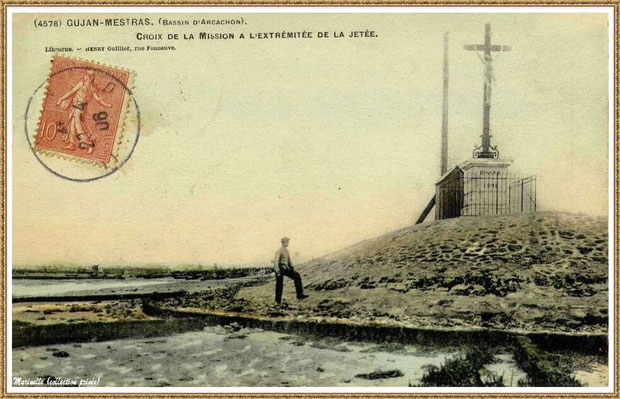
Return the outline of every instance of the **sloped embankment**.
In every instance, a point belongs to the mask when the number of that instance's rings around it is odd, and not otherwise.
[[[169,304],[177,307],[211,309],[262,315],[324,318],[431,328],[483,328],[509,330],[517,332],[556,332],[605,334],[607,330],[607,276],[608,248],[606,219],[580,215],[556,213],[533,213],[526,214],[480,217],[466,217],[413,226],[355,245],[298,267],[310,297],[302,301],[294,300],[293,283],[285,282],[285,305],[281,309],[273,305],[274,282],[261,286],[244,288],[230,296],[192,295]]]

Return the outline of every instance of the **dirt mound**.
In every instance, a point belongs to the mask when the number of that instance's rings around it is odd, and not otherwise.
[[[603,218],[595,218],[579,215],[548,213],[533,213],[487,217],[466,217],[413,226],[351,247],[315,261],[303,268],[309,288],[320,291],[328,291],[350,286],[368,289],[383,287],[400,292],[446,288],[453,293],[463,295],[488,295],[505,296],[520,289],[522,284],[532,281],[538,286],[552,286],[574,296],[588,296],[593,294],[592,284],[605,283],[607,278],[607,221]]]
[[[284,313],[289,316],[351,320],[357,322],[373,322],[432,328],[493,328],[527,331],[602,333],[607,332],[607,277],[608,247],[606,219],[579,215],[555,213],[522,214],[482,217],[465,217],[412,226],[350,247],[298,267],[310,298],[300,301],[295,300],[292,281],[285,282],[284,307],[274,307],[274,281],[262,286],[243,288],[231,297],[200,301],[200,307],[265,315]]]

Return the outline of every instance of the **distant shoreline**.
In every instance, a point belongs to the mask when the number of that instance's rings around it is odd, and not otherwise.
[[[239,267],[221,268],[216,266],[206,267],[197,267],[181,269],[175,269],[164,267],[151,268],[135,267],[124,268],[120,267],[110,267],[100,268],[95,265],[90,268],[83,267],[49,268],[45,267],[14,269],[12,273],[12,279],[35,280],[49,280],[112,279],[142,278],[146,279],[163,278],[171,277],[176,279],[193,280],[204,280],[234,278],[266,274],[270,273],[272,269],[268,267]]]

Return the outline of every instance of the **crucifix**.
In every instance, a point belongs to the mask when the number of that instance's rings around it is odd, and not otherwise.
[[[482,45],[465,45],[463,49],[473,51],[483,51],[484,55],[483,62],[485,66],[484,78],[483,119],[483,124],[482,145],[474,147],[474,158],[499,158],[499,152],[496,147],[491,146],[490,123],[491,93],[492,87],[493,73],[491,52],[510,51],[510,46],[502,45],[491,45],[491,26],[488,22],[485,26],[485,43]]]

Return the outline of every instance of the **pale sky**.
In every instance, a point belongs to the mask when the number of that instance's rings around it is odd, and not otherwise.
[[[14,17],[13,62],[13,261],[14,265],[65,262],[92,264],[268,263],[284,234],[290,237],[293,259],[301,262],[413,223],[433,194],[439,171],[441,115],[443,31],[450,31],[450,88],[449,157],[451,166],[469,158],[482,130],[482,64],[474,52],[464,51],[462,45],[483,43],[485,22],[492,23],[493,43],[511,45],[512,51],[494,56],[495,82],[491,115],[493,139],[503,156],[514,159],[513,172],[522,175],[538,174],[539,209],[607,215],[607,75],[607,15],[598,14],[337,14],[244,15],[247,25],[222,27],[155,27],[32,29],[35,13]],[[142,113],[142,136],[133,156],[117,174],[91,183],[71,183],[50,174],[35,160],[24,137],[23,114],[31,93],[46,78],[52,53],[44,53],[44,46],[137,45],[136,32],[263,32],[286,30],[326,31],[376,30],[377,39],[248,40],[175,42],[176,52],[88,53],[77,51],[69,55],[136,71],[134,94]],[[177,13],[176,18],[196,17]]]

